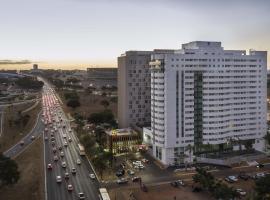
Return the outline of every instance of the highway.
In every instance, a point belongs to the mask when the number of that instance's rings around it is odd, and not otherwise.
[[[17,156],[21,153],[34,141],[32,138],[33,135],[36,138],[42,135],[42,133],[44,129],[44,124],[42,121],[41,117],[41,113],[39,113],[36,123],[33,129],[19,142],[12,147],[6,151],[4,153],[5,156],[13,158]],[[22,146],[20,143],[22,141],[25,143]]]
[[[46,195],[46,199],[51,200],[58,200],[79,199],[78,193],[83,192],[85,196],[85,199],[98,200],[99,198],[99,191],[98,193],[99,184],[97,180],[90,179],[89,174],[94,172],[93,171],[86,157],[79,155],[78,140],[74,133],[70,127],[70,123],[60,105],[57,96],[52,88],[45,81],[43,100],[43,116],[46,128],[43,135],[45,151],[44,152],[45,161],[46,187],[47,194]],[[56,177],[60,175],[62,179],[61,183],[56,183]],[[73,191],[69,192],[66,187],[70,184],[73,186]],[[72,174],[71,171],[72,167],[76,168],[76,174]],[[69,178],[65,180],[65,173],[69,172]],[[66,169],[61,166],[62,162],[66,162]],[[48,164],[52,164],[52,169],[47,169]],[[60,159],[58,161],[54,161],[54,156],[56,156]],[[54,146],[57,150],[54,154],[52,150]],[[81,164],[77,165],[77,159],[81,160]],[[60,155],[61,151],[65,154],[62,158]],[[67,144],[66,148],[64,145],[65,141]],[[58,150],[61,145],[62,150]],[[65,134],[67,138],[63,138]],[[71,140],[67,141],[69,137]]]

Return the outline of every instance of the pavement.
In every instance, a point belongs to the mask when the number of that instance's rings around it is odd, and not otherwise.
[[[87,158],[79,155],[78,140],[73,131],[69,131],[70,129],[70,123],[65,114],[59,103],[58,97],[48,83],[45,82],[45,87],[44,85],[46,95],[45,100],[45,107],[44,105],[45,113],[44,117],[45,125],[47,120],[51,120],[51,126],[49,121],[46,127],[48,130],[44,132],[43,136],[45,149],[44,153],[45,161],[46,199],[51,200],[61,200],[78,199],[78,193],[83,192],[87,199],[95,200],[99,200],[99,182],[96,180],[91,180],[89,176],[90,173],[94,173]],[[55,147],[57,147],[56,153],[52,153],[51,129],[56,129],[53,134],[55,141]],[[72,192],[67,191],[67,184],[71,184],[74,188]],[[62,182],[57,184],[56,180],[56,176],[62,176]],[[60,150],[57,149],[60,145],[64,154],[64,158],[60,156]],[[71,174],[71,170],[72,166],[76,168],[76,174]],[[69,179],[64,178],[65,172],[69,172]],[[62,162],[66,162],[67,165],[65,169],[61,165]],[[48,164],[52,164],[52,170],[48,170],[47,167]],[[79,165],[76,163],[77,159],[80,159],[82,163]],[[54,161],[53,156],[57,156],[59,159],[58,161]],[[69,146],[65,147],[63,144],[67,142]],[[71,142],[67,141],[67,137],[68,138],[71,138]],[[66,134],[66,138],[62,137]],[[45,141],[45,137],[49,138]]]
[[[22,137],[21,141],[16,144],[6,151],[4,153],[5,156],[13,158],[17,156],[23,152],[33,141],[32,136],[36,137],[34,138],[40,137],[44,129],[44,125],[41,119],[41,113],[39,113],[36,123],[32,130],[23,138]],[[20,143],[22,140],[24,143],[22,146]]]

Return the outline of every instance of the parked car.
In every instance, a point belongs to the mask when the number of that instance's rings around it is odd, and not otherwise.
[[[246,192],[239,188],[235,190],[237,191],[236,192],[241,196],[245,196],[246,194]]]
[[[225,182],[226,181],[230,183],[233,183],[238,181],[238,180],[236,176],[228,176],[225,178]]]
[[[133,177],[132,180],[132,182],[138,182],[142,179],[139,177]]]
[[[148,192],[148,190],[146,186],[144,185],[146,184],[142,184],[141,187],[141,188],[143,192]]]
[[[122,179],[118,179],[116,182],[119,184],[124,184],[128,183],[128,180],[124,178],[120,178]]]
[[[125,170],[124,169],[120,169],[116,172],[116,176],[119,177],[124,175],[125,174]]]
[[[127,173],[130,175],[134,175],[135,173],[135,172],[131,170],[127,170]]]
[[[265,173],[261,172],[260,173],[256,173],[253,177],[255,179],[259,179],[265,177]]]

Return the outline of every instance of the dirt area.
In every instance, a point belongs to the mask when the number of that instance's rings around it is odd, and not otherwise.
[[[20,176],[18,183],[11,187],[5,187],[0,190],[0,199],[11,200],[44,200],[44,176],[43,153],[43,147],[42,138],[38,138],[33,144],[15,159],[19,166]]]
[[[32,106],[35,103],[30,103],[28,104],[18,105],[6,108],[5,111],[2,136],[0,138],[0,153],[2,150],[2,152],[6,150],[18,142],[27,134],[31,131],[36,122],[36,121],[38,114],[41,110],[41,103],[36,107],[32,110],[26,113],[22,114],[23,115],[27,115],[27,113],[30,117],[28,121],[25,125],[25,126],[21,125],[19,126],[14,124],[10,125],[10,120],[14,120],[18,114],[19,111],[23,111]]]
[[[124,200],[155,200],[207,200],[211,200],[213,199],[210,195],[205,192],[196,193],[192,192],[191,187],[188,186],[179,188],[175,188],[171,186],[168,184],[164,185],[154,186],[147,187],[148,191],[149,192],[144,192],[138,187],[130,189],[124,188],[119,188],[112,190],[109,191],[109,196],[110,194],[111,199]],[[130,198],[130,194],[133,193],[134,198]]]
[[[64,104],[64,110],[68,113],[73,113],[77,112],[81,114],[82,116],[87,117],[92,113],[96,112],[100,112],[104,110],[104,107],[99,103],[103,100],[107,100],[110,104],[108,107],[108,109],[112,110],[112,111],[114,115],[116,119],[117,117],[117,102],[112,102],[110,101],[111,97],[105,97],[98,95],[91,94],[87,94],[84,92],[78,92],[80,99],[81,106],[75,109],[70,108],[66,106],[66,102],[64,97],[63,96],[63,92],[58,92]]]

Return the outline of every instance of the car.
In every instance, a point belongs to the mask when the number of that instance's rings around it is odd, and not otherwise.
[[[72,132],[71,128],[70,130],[69,128],[69,132]]]
[[[45,135],[44,140],[47,141],[48,139],[47,135],[46,137]]]
[[[139,169],[144,169],[145,168],[144,165],[140,164],[138,165]]]
[[[68,146],[68,145],[66,141],[64,143],[65,148],[66,147]]]
[[[120,169],[116,172],[116,176],[119,177],[124,175],[125,173],[126,172],[122,169]]]
[[[120,178],[122,179],[118,179],[117,182],[116,180],[117,184],[124,184],[128,183],[128,180],[124,178]]]
[[[264,164],[260,163],[255,167],[259,168],[263,168],[264,166]]]
[[[49,163],[47,166],[48,171],[49,170],[52,170],[52,164]]]
[[[265,173],[261,172],[260,173],[256,173],[253,177],[255,179],[259,179],[265,177]]]
[[[69,173],[67,172],[65,172],[65,179],[69,179]]]
[[[143,192],[148,192],[148,190],[146,186],[144,185],[146,184],[142,184],[141,187],[141,188]]]
[[[237,182],[238,180],[236,176],[233,175],[225,177],[229,180],[231,180],[227,182],[233,181],[231,182]],[[225,180],[226,180],[226,179],[225,178]]]
[[[52,150],[54,154],[55,153],[56,153],[57,150],[54,146]]]
[[[67,187],[67,189],[69,192],[73,191],[73,187],[70,183]]]
[[[58,158],[55,154],[54,159],[54,161],[58,161]]]
[[[134,175],[135,173],[135,172],[131,170],[127,170],[127,173],[130,175]]]
[[[55,138],[53,137],[51,137],[51,141],[55,141]]]
[[[52,146],[54,147],[55,145],[55,141],[51,141]]]
[[[35,136],[31,136],[31,140],[34,140],[35,138]]]
[[[79,192],[78,194],[78,198],[81,199],[85,199],[85,196],[83,192]]]
[[[234,183],[234,181],[227,177],[225,177],[224,180],[229,183]]]
[[[136,177],[136,176],[132,178],[132,182],[138,182],[142,179],[140,177]]]
[[[56,176],[56,181],[57,183],[61,183],[62,181],[62,180],[61,176]]]
[[[24,145],[24,141],[22,141],[24,140],[20,141],[20,145],[23,146]]]
[[[66,134],[63,134],[63,138],[65,139],[67,137]]]
[[[142,162],[147,163],[149,163],[149,160],[148,160],[144,158],[143,157]]]
[[[94,174],[89,174],[89,176],[91,179],[95,179],[96,178]]]
[[[81,160],[80,159],[76,159],[78,160],[76,161],[79,166],[81,164]]]
[[[73,140],[69,137],[68,140],[70,142]]]
[[[72,175],[73,174],[76,174],[76,168],[73,167],[71,170]]]
[[[64,157],[64,152],[62,150],[60,153],[61,158],[62,157]]]
[[[62,146],[59,146],[58,149],[61,150],[62,150]]]
[[[247,193],[243,190],[239,188],[235,190],[237,191],[236,192],[241,196],[245,196],[246,194]]]

